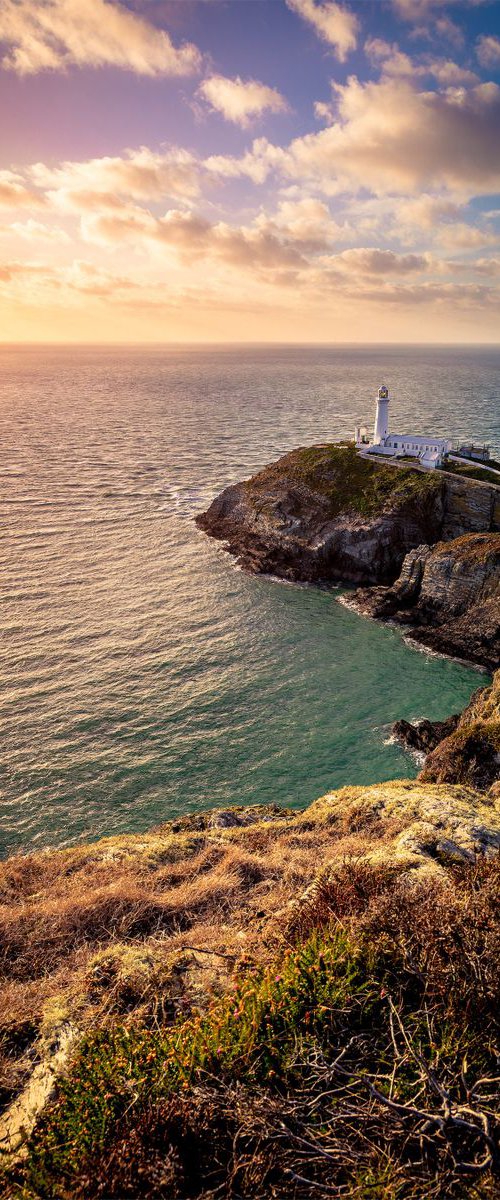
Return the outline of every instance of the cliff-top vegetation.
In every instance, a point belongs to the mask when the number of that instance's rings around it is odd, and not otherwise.
[[[9,860],[1,866],[2,905],[0,931],[2,950],[3,1082],[11,1149],[22,1140],[22,1116],[29,1109],[31,1072],[57,1053],[63,1034],[73,1031],[73,1047],[49,1105],[38,1116],[22,1157],[6,1159],[3,1190],[21,1200],[108,1197],[304,1197],[334,1194],[395,1200],[404,1197],[493,1195],[496,1157],[494,1024],[498,963],[498,858],[490,856],[500,841],[500,799],[465,787],[401,782],[331,793],[302,812],[234,809],[168,825],[147,835],[107,839],[94,845]],[[21,1088],[21,1102],[7,1107]]]
[[[364,516],[376,516],[389,508],[416,499],[422,501],[439,493],[443,485],[438,475],[419,471],[409,467],[395,467],[361,457],[352,442],[343,442],[300,448],[286,455],[257,474],[245,485],[251,492],[257,494],[277,482],[301,485],[328,499],[328,518],[344,513],[354,512]]]

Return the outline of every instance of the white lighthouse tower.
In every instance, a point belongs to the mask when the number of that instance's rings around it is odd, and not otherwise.
[[[379,388],[377,399],[376,412],[373,443],[375,446],[383,444],[389,433],[389,392],[387,386],[383,386]]]

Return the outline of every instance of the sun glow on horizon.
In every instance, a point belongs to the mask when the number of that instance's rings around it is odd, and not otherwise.
[[[0,165],[0,327],[2,344],[309,343],[498,343],[500,286],[500,40],[495,31],[495,5],[467,0],[389,0],[375,10],[354,0],[348,5],[306,0],[240,5],[153,5],[135,0],[0,0],[0,101],[11,114]]]

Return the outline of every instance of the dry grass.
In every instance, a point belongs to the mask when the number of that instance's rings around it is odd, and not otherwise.
[[[433,874],[440,871],[438,846],[448,837],[474,850],[478,825],[500,828],[500,799],[487,801],[464,787],[426,786],[404,781],[371,788],[342,789],[294,815],[277,809],[239,810],[185,820],[143,836],[105,839],[95,845],[7,860],[0,867],[0,1097],[6,1105],[24,1084],[36,1062],[50,1054],[60,1028],[68,1022],[81,1030],[119,1018],[152,1027],[180,1013],[205,1006],[207,994],[222,993],[242,962],[265,963],[276,950],[277,940],[292,927],[298,910],[304,923],[312,898],[297,901],[318,880],[328,879],[330,901],[338,910],[341,894],[347,902],[354,863],[367,856],[386,870],[388,883],[402,872]],[[367,906],[366,890],[357,899],[359,911]]]
[[[188,1199],[297,1200],[332,1195],[359,1200],[413,1200],[497,1196],[499,1162],[498,1079],[495,1033],[500,965],[498,912],[500,861],[498,857],[433,873],[407,874],[365,861],[339,865],[332,879],[325,872],[309,895],[302,926],[281,926],[281,947],[268,968],[239,970],[231,994],[210,1000],[206,1015],[191,1014],[154,1033],[116,1023],[89,1035],[31,1141],[27,1163],[10,1174],[11,1192],[22,1200]]]

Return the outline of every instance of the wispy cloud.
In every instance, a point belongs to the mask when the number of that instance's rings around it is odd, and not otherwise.
[[[393,6],[399,16],[410,22],[423,20],[443,9],[456,5],[463,8],[470,7],[479,7],[481,4],[490,2],[488,0],[392,0]]]
[[[370,61],[379,66],[385,75],[413,78],[432,78],[445,87],[454,87],[466,84],[474,84],[480,82],[477,74],[469,69],[449,59],[441,58],[426,54],[415,57],[403,52],[396,43],[389,43],[382,38],[372,37],[367,39],[364,46],[365,52]]]
[[[28,187],[22,176],[11,170],[5,169],[0,171],[0,207],[9,208],[39,208],[45,204],[45,198]]]

